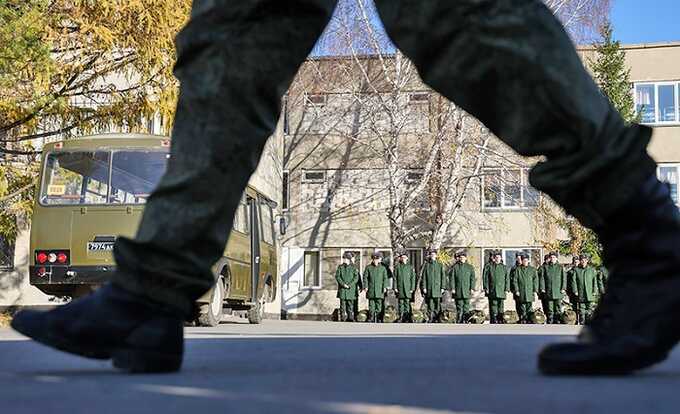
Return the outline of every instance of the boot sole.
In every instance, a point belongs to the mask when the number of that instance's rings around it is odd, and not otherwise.
[[[539,359],[538,368],[543,375],[550,376],[623,376],[632,374],[637,371],[648,368],[663,361],[667,358],[668,354],[654,356],[650,355],[646,355],[640,358],[634,360],[628,359],[607,360],[603,361],[563,362],[560,361]]]

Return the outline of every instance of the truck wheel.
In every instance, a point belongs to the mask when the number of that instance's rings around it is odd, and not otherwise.
[[[210,303],[205,304],[200,306],[200,313],[197,319],[198,326],[210,327],[214,327],[218,325],[222,319],[223,315],[224,287],[224,282],[222,278],[219,278],[212,290],[211,295]]]
[[[265,284],[262,295],[257,303],[251,307],[248,311],[248,317],[249,323],[254,324],[260,324],[264,318],[264,308],[271,294],[271,286],[266,284]]]

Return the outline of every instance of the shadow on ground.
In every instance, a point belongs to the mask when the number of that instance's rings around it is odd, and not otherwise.
[[[553,336],[422,335],[409,337],[379,337],[237,338],[189,339],[183,373],[167,375],[124,375],[110,369],[108,362],[88,361],[53,351],[28,341],[0,342],[0,390],[3,412],[14,413],[58,412],[81,413],[101,412],[216,413],[438,413],[636,413],[675,413],[679,405],[680,355],[673,354],[668,362],[640,375],[615,378],[548,378],[539,375],[535,368],[535,355],[544,344],[565,338]]]

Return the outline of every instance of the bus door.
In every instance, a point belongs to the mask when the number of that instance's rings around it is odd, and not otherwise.
[[[247,203],[250,213],[250,228],[251,266],[250,289],[250,295],[252,302],[256,302],[258,299],[257,293],[260,268],[261,255],[260,250],[260,236],[259,209],[258,200],[255,198],[248,197]]]

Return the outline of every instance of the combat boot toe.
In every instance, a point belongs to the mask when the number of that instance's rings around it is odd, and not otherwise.
[[[92,294],[45,312],[25,310],[18,313],[12,321],[12,328],[40,343],[59,350],[88,358],[99,359],[112,359],[114,367],[132,372],[170,372],[180,370],[183,352],[183,318],[177,313],[158,305],[152,304],[144,298],[137,296],[111,284],[107,284]]]

